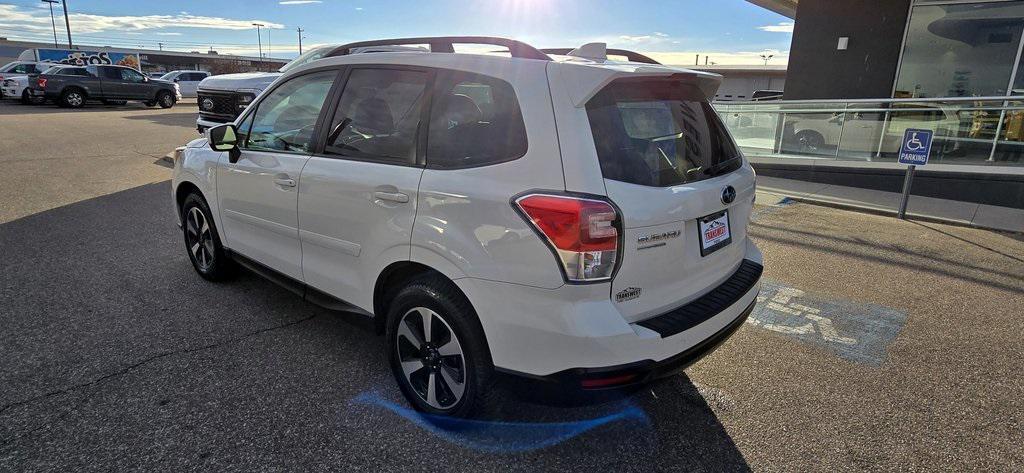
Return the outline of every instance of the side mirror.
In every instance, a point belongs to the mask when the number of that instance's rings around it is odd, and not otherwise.
[[[235,164],[240,156],[240,152],[238,148],[238,137],[237,130],[234,124],[229,123],[210,128],[207,132],[208,143],[212,150],[220,152],[228,152],[230,162]]]

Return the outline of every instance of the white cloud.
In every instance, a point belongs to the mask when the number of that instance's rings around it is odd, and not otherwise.
[[[323,2],[320,0],[286,0],[277,2],[281,5],[297,5],[314,4],[318,4]]]
[[[794,22],[781,22],[774,25],[761,26],[757,29],[768,32],[789,33],[793,33],[794,29]]]
[[[155,35],[162,36],[180,36],[183,34],[179,32],[156,32]]]
[[[362,7],[355,7],[355,10],[358,11],[362,11],[365,9]]]
[[[654,36],[661,37],[669,37],[669,35],[665,33],[661,32],[653,32]]]
[[[251,30],[253,22],[262,23],[268,28],[283,29],[284,25],[263,20],[255,19],[244,20],[186,14],[182,13],[173,15],[119,16],[98,15],[82,13],[71,13],[70,18],[73,32],[85,34],[103,32],[112,32],[125,33],[133,31],[157,29],[173,27],[180,28],[200,28],[230,30]],[[49,13],[35,8],[24,8],[14,5],[0,4],[0,27],[15,29],[26,32],[46,32],[51,30]]]

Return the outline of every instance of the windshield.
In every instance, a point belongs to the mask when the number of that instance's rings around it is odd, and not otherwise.
[[[586,106],[603,175],[607,179],[648,186],[665,187],[706,179],[738,169],[741,164],[740,155],[711,106],[696,87],[672,80],[656,79],[617,81],[601,91]]]
[[[283,73],[298,67],[322,58],[327,53],[337,47],[333,45],[327,45],[315,48],[314,48],[299,56],[297,58],[281,67],[278,71]]]
[[[173,80],[173,78],[171,77],[174,73],[172,71],[171,73],[167,73],[159,76],[158,78],[161,80]]]

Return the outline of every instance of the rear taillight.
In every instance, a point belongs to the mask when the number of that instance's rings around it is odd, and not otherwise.
[[[542,234],[558,256],[566,277],[570,282],[590,282],[610,279],[618,256],[619,234],[618,225],[619,217],[617,211],[607,201],[549,194],[529,194],[518,199],[514,202],[534,227]]]
[[[37,84],[39,88],[44,88],[46,87],[47,79],[43,78],[38,78],[37,80]]]

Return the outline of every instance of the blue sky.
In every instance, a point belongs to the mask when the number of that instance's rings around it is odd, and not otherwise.
[[[297,26],[304,28],[304,46],[389,37],[441,35],[479,35],[506,36],[522,40],[539,47],[570,47],[593,41],[647,53],[666,63],[693,64],[696,54],[709,55],[711,61],[721,64],[761,64],[760,54],[768,49],[775,55],[772,64],[786,64],[793,26],[791,20],[741,0],[614,1],[610,0],[457,0],[417,1],[391,0],[360,1],[342,0],[225,0],[183,1],[117,0],[68,0],[74,41],[83,44],[154,48],[162,41],[165,49],[205,51],[211,47],[222,53],[256,55],[256,30],[249,24],[256,22],[268,25],[273,57],[293,57],[297,52]],[[47,5],[37,0],[0,0],[0,37],[53,41]],[[64,41],[62,17],[57,5],[58,41]],[[262,38],[266,49],[267,30]]]

